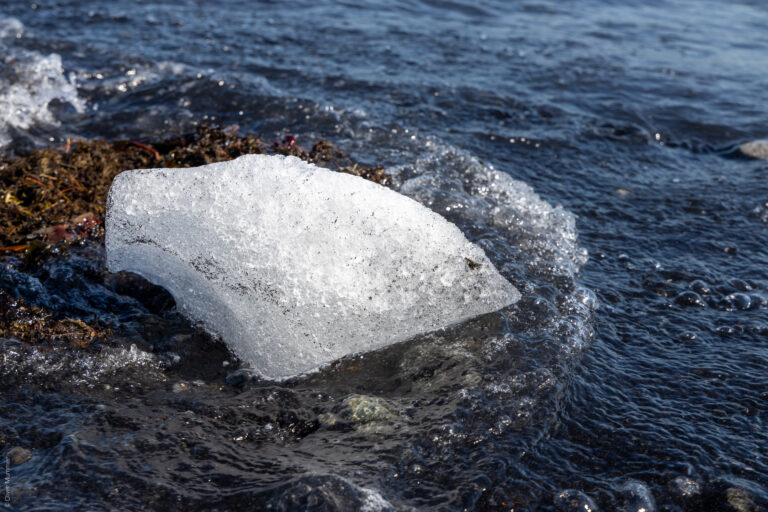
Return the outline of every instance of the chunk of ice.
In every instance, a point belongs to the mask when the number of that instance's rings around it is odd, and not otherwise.
[[[517,289],[499,274],[482,250],[468,241],[457,227],[410,198],[358,177],[318,168],[293,157],[250,155],[228,162],[187,169],[134,170],[119,174],[110,189],[106,222],[107,265],[110,271],[132,271],[171,291],[180,311],[225,341],[238,356],[267,378],[283,379],[309,372],[345,355],[372,350],[503,308],[520,298]]]

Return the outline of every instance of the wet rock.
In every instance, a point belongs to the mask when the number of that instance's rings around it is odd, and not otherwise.
[[[248,373],[242,370],[238,370],[227,375],[225,379],[227,383],[231,386],[236,387],[242,387],[251,377]]]
[[[676,304],[684,306],[693,306],[706,307],[706,303],[699,294],[693,291],[685,291],[676,296],[674,300]]]
[[[554,503],[558,510],[562,512],[595,512],[598,510],[597,506],[589,496],[580,491],[572,489],[568,489],[562,491],[555,496]]]
[[[330,413],[325,413],[318,415],[318,419],[321,425],[325,427],[333,427],[339,424],[340,420],[341,421],[338,415],[328,412]]]
[[[189,388],[188,384],[184,382],[177,382],[172,385],[172,391],[175,393],[179,393],[188,390]]]
[[[370,395],[352,395],[343,401],[343,407],[340,416],[347,421],[354,423],[386,422],[397,416],[398,411],[393,403],[382,398]]]
[[[703,488],[700,482],[688,476],[680,475],[669,482],[667,487],[670,495],[677,505],[683,506],[686,510],[702,510],[706,508],[706,503],[712,499],[712,496],[706,496]],[[683,510],[676,507],[672,509],[669,504],[662,510]]]
[[[657,510],[654,498],[647,486],[640,482],[625,482],[619,489],[621,507],[618,509],[622,512],[654,512]]]
[[[697,496],[701,493],[701,484],[687,476],[678,476],[669,483],[669,489],[672,495],[683,498],[691,498]]]
[[[31,459],[32,455],[31,451],[25,448],[21,447],[14,447],[7,452],[6,457],[9,461],[11,466],[16,466],[24,463]]]
[[[745,489],[736,487],[732,487],[726,490],[726,501],[736,512],[764,512],[764,508],[759,506],[754,496],[750,492]]]
[[[768,139],[764,139],[762,140],[757,140],[745,143],[740,145],[739,149],[744,155],[759,159],[768,160]]]

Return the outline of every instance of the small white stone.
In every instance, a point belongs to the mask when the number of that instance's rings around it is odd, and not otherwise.
[[[754,157],[759,159],[768,160],[768,139],[764,139],[762,140],[757,140],[749,142],[742,144],[739,148],[742,153],[748,156]]]

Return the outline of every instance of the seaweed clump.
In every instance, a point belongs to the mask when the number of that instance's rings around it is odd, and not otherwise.
[[[309,152],[298,144],[294,136],[288,136],[268,147],[257,136],[238,136],[236,127],[225,129],[201,124],[196,133],[152,143],[133,141],[68,141],[64,147],[40,149],[20,157],[0,157],[0,253],[19,252],[31,250],[39,252],[40,246],[31,243],[35,240],[48,244],[85,238],[101,239],[103,235],[102,222],[108,190],[115,176],[125,170],[143,168],[196,166],[229,160],[247,154],[276,154],[291,155],[332,170],[353,174],[383,185],[389,184],[389,177],[382,167],[360,165],[331,143],[324,140],[317,141]]]
[[[359,164],[330,142],[325,140],[319,140],[313,146],[306,158],[302,155],[294,155],[322,167],[326,167],[333,170],[358,176],[370,181],[386,186],[391,183],[391,178],[382,166],[378,165],[374,166],[368,166]]]
[[[24,343],[39,345],[45,343],[70,343],[82,348],[92,347],[96,341],[105,339],[109,334],[108,330],[90,326],[80,319],[66,318],[59,318],[42,308],[29,305],[19,298],[12,298],[5,290],[0,289],[0,338],[8,340],[17,340]]]

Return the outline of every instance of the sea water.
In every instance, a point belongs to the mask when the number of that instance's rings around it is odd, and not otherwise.
[[[394,187],[458,226],[520,292],[521,300],[506,310],[375,352],[338,361],[318,373],[277,384],[250,376],[230,351],[195,328],[159,292],[137,293],[147,285],[105,272],[103,250],[84,246],[31,272],[9,257],[0,271],[0,286],[11,294],[87,321],[98,319],[114,331],[114,344],[99,354],[34,349],[2,341],[2,453],[16,445],[31,449],[32,459],[9,470],[11,505],[31,510],[130,509],[394,509],[565,510],[595,505],[604,510],[760,510],[768,499],[768,417],[767,226],[766,161],[743,154],[739,146],[766,138],[768,12],[760,2],[687,1],[626,7],[611,1],[552,2],[372,2],[363,7],[350,4],[217,2],[64,2],[10,3],[1,7],[0,136],[7,151],[66,143],[66,138],[154,138],[193,131],[198,123],[223,123],[272,141],[294,133],[303,144],[321,136],[337,142],[361,162],[382,164],[394,178]]]

